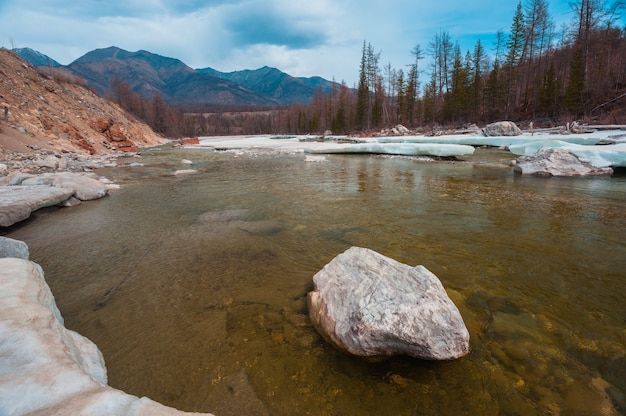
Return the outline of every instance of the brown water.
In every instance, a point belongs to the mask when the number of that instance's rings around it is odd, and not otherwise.
[[[626,178],[553,179],[516,177],[506,165],[511,156],[504,151],[480,150],[465,162],[434,163],[367,156],[336,156],[323,163],[305,163],[302,155],[250,156],[187,150],[146,151],[141,168],[119,168],[100,172],[123,185],[105,199],[46,213],[8,235],[28,242],[32,259],[42,265],[68,327],[92,339],[104,353],[111,386],[185,410],[228,415],[611,415],[626,410],[626,232]],[[312,276],[334,257],[351,246],[363,246],[410,265],[423,264],[439,277],[463,315],[471,336],[471,354],[457,361],[440,363],[400,357],[373,364],[340,353],[324,343],[308,321],[305,296],[312,287]],[[171,176],[183,157],[196,162],[197,175]]]

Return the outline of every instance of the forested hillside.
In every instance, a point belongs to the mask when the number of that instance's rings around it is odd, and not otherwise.
[[[620,2],[609,5],[599,0],[580,0],[572,6],[572,19],[569,25],[556,28],[549,13],[547,0],[529,0],[514,9],[509,33],[499,33],[494,52],[489,55],[480,39],[472,50],[463,51],[445,30],[436,33],[425,50],[419,44],[410,52],[413,60],[407,71],[380,66],[380,54],[375,53],[371,44],[363,43],[358,89],[355,95],[343,88],[327,97],[321,97],[308,107],[293,113],[291,121],[301,131],[327,128],[337,132],[371,129],[397,123],[409,126],[460,125],[467,123],[485,123],[497,120],[533,121],[537,124],[551,124],[566,120],[581,120],[598,123],[622,123],[626,121],[626,39],[624,29],[616,26],[624,3]],[[423,70],[419,65],[423,61],[430,61],[429,66]]]
[[[524,123],[533,121],[536,126],[561,124],[571,120],[607,124],[626,123],[626,29],[618,26],[624,6],[623,0],[612,3],[602,0],[577,0],[571,3],[571,21],[556,28],[547,0],[527,0],[512,7],[509,32],[499,32],[495,46],[489,50],[479,39],[472,50],[463,50],[444,28],[435,34],[427,46],[417,45],[406,54],[410,65],[401,69],[381,65],[381,53],[376,53],[371,43],[364,42],[359,70],[359,82],[355,89],[343,83],[327,93],[320,89],[309,105],[294,104],[286,107],[255,109],[216,107],[209,109],[167,109],[161,112],[162,103],[157,98],[150,103],[152,127],[161,132],[195,135],[281,133],[321,133],[329,129],[337,134],[373,130],[400,123],[409,127],[460,126],[469,123],[483,124],[504,119]],[[135,102],[139,112],[145,106],[132,99],[122,80],[113,97],[122,105]]]

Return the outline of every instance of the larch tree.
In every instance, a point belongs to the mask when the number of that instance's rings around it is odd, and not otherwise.
[[[414,63],[410,66],[408,83],[407,88],[407,118],[409,123],[413,124],[415,120],[417,108],[417,100],[420,87],[419,82],[419,61],[424,59],[423,51],[418,43],[410,52],[414,59]]]
[[[434,82],[435,91],[434,112],[438,113],[442,110],[444,96],[450,89],[450,79],[453,56],[453,45],[448,31],[441,31],[435,35],[433,40],[429,45],[429,50],[432,57],[431,64],[431,82]]]
[[[524,8],[525,20],[526,41],[527,49],[523,85],[523,97],[524,107],[530,110],[534,113],[536,109],[536,105],[539,88],[542,81],[542,70],[541,66],[542,58],[546,51],[550,46],[552,40],[553,24],[549,12],[546,0],[527,0],[526,4]],[[534,64],[539,62],[539,66]]]

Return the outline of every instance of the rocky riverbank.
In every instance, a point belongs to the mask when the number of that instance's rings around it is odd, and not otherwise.
[[[116,187],[110,180],[97,176],[92,170],[98,168],[116,166],[118,154],[109,154],[94,156],[77,153],[61,153],[48,150],[36,149],[30,154],[4,150],[0,154],[0,227],[8,227],[29,217],[31,213],[41,208],[57,205],[62,206],[75,206],[84,201],[101,198],[107,195],[110,188]]]

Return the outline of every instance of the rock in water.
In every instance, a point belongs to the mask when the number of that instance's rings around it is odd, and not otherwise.
[[[104,197],[108,192],[106,185],[95,179],[82,175],[75,174],[70,172],[63,172],[55,175],[53,179],[52,186],[64,188],[68,188],[76,190],[74,196],[82,201],[97,199]]]
[[[338,348],[354,355],[372,357],[381,356],[406,355],[429,360],[449,360],[465,356],[469,351],[469,333],[457,308],[450,299],[438,278],[423,266],[410,267],[366,248],[353,247],[336,257],[313,277],[315,289],[308,293],[309,315],[315,327],[325,339]]]
[[[589,163],[581,161],[578,157],[566,149],[560,148],[542,148],[532,155],[522,156],[517,159],[514,172],[526,175],[549,176],[592,176],[611,175],[614,169],[608,168],[599,168],[595,167]]]
[[[16,240],[9,238],[0,236],[0,258],[18,258],[28,260],[29,258],[29,249],[26,243],[22,241]]]
[[[45,186],[0,186],[0,226],[7,227],[28,218],[32,212],[38,209],[58,204],[66,200],[76,192],[72,189],[51,187]]]
[[[522,134],[521,130],[517,126],[514,122],[508,121],[503,121],[489,124],[483,128],[483,134],[488,137],[497,136],[517,136]]]

